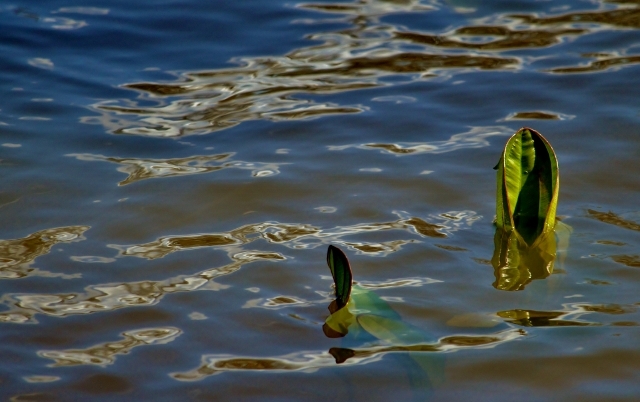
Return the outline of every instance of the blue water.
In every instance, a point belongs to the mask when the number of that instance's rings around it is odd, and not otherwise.
[[[209,2],[95,2],[88,6],[52,1],[0,5],[0,151],[0,326],[0,396],[5,400],[330,400],[635,401],[640,390],[638,345],[640,265],[640,213],[638,199],[640,108],[636,89],[640,72],[640,9],[635,1],[480,2],[476,1],[380,1],[312,3],[277,1]],[[560,167],[559,217],[572,228],[567,250],[559,246],[552,275],[521,282],[516,292],[499,287],[491,260],[494,251],[495,165],[509,136],[524,125],[538,130],[555,147]],[[351,259],[355,280],[378,296],[426,341],[406,351],[391,339],[364,337],[327,338],[322,330],[332,298],[331,277],[324,258],[329,243],[341,247]],[[338,365],[332,347],[355,353]]]

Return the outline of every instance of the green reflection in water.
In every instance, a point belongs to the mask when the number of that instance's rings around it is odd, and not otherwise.
[[[427,336],[420,330],[402,321],[398,313],[387,303],[373,292],[352,284],[352,271],[347,256],[338,248],[330,245],[327,254],[327,262],[330,268],[335,287],[335,299],[329,306],[330,315],[323,326],[323,331],[326,336],[332,338],[343,337],[350,333],[353,338],[357,339],[366,333],[373,336],[384,344],[397,345],[404,345],[428,342]],[[411,382],[429,390],[443,382],[444,362],[443,357],[439,355],[433,355],[429,356],[410,353],[411,358],[420,368],[420,372],[417,376],[409,369],[409,375]],[[340,364],[354,356],[348,351],[344,353],[333,348],[329,351],[336,359],[336,363]]]
[[[499,290],[514,291],[523,290],[533,279],[543,279],[552,274],[557,255],[561,265],[564,265],[564,261],[569,244],[572,227],[557,220],[554,231],[544,234],[531,246],[527,245],[515,232],[497,228],[494,237],[494,253],[491,262],[494,268],[495,281],[492,285]]]
[[[494,268],[495,281],[492,285],[499,290],[515,291],[524,289],[526,285],[534,279],[544,279],[552,273],[556,252],[556,244],[553,232],[546,234],[536,246],[530,247],[519,238],[514,231],[508,232],[497,227],[494,238],[494,254],[491,261]]]

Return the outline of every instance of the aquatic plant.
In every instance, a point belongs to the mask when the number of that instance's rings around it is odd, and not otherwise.
[[[323,331],[326,336],[333,338],[343,337],[348,334],[355,339],[376,339],[382,343],[399,347],[410,345],[426,351],[435,352],[440,350],[437,345],[432,343],[433,339],[418,328],[403,321],[398,313],[385,301],[373,292],[353,282],[353,276],[350,264],[344,252],[335,246],[330,245],[327,252],[327,261],[334,281],[336,298],[329,306],[330,315],[326,320],[323,326]],[[415,380],[415,384],[421,384],[426,390],[443,382],[444,364],[444,356],[435,354],[424,355],[420,353],[410,352],[409,356],[419,370],[409,370],[408,375]],[[353,356],[353,350],[341,348],[332,348],[329,353],[333,355],[337,363],[342,363]]]
[[[495,249],[492,259],[496,280],[492,286],[501,290],[521,290],[533,279],[542,279],[551,274],[556,255],[556,234],[563,242],[567,243],[571,228],[556,219],[559,188],[559,176],[558,161],[554,151],[549,142],[538,131],[525,127],[517,131],[507,142],[497,166],[496,225],[494,240]],[[555,230],[558,225],[560,230]]]
[[[508,232],[515,232],[527,245],[532,246],[542,235],[552,232],[555,227],[559,188],[559,174],[558,163],[554,150],[546,139],[538,132],[530,128],[524,127],[519,130],[507,141],[500,160],[495,168],[497,172],[497,189],[496,222],[497,227]]]

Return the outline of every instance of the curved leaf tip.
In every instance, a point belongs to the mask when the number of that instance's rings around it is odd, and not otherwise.
[[[352,285],[352,271],[348,259],[342,250],[332,245],[329,245],[327,253],[327,263],[331,271],[335,286],[336,299],[337,309],[340,309],[348,303],[351,293]]]

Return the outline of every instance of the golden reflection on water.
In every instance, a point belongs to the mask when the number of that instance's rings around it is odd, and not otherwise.
[[[369,109],[363,105],[340,105],[315,99],[309,99],[309,95],[326,94],[392,85],[383,79],[390,75],[412,75],[409,79],[426,79],[451,71],[518,69],[533,60],[501,56],[496,53],[520,49],[545,50],[569,40],[603,30],[639,28],[640,9],[635,6],[541,17],[534,14],[503,15],[479,24],[459,27],[442,34],[406,31],[403,27],[379,20],[384,15],[407,12],[428,12],[437,6],[424,6],[417,1],[387,2],[365,0],[351,3],[298,4],[298,8],[339,16],[329,21],[349,24],[349,28],[311,34],[307,39],[320,43],[290,51],[285,56],[247,57],[232,60],[239,66],[217,70],[185,72],[174,82],[142,82],[126,84],[122,86],[138,92],[141,102],[130,100],[105,100],[92,106],[98,116],[83,117],[82,122],[103,125],[114,134],[129,134],[159,137],[176,137],[193,134],[204,134],[233,127],[245,121],[261,119],[276,121],[315,118],[323,115],[357,113]],[[612,55],[599,58],[586,66],[550,68],[547,72],[567,74],[602,71],[606,69],[640,62],[638,56]],[[312,24],[324,18],[315,16],[296,23]],[[156,105],[144,106],[150,102]]]
[[[272,163],[246,162],[229,160],[235,153],[227,153],[214,155],[200,155],[183,158],[165,159],[149,159],[108,157],[100,155],[86,154],[67,154],[82,161],[102,161],[115,163],[121,166],[116,169],[129,175],[126,179],[117,184],[122,186],[146,179],[171,177],[207,173],[231,168],[236,169],[251,170],[252,177],[263,177],[278,174],[280,164]]]
[[[429,284],[442,282],[442,281],[430,278],[422,277],[412,277],[410,278],[405,278],[391,279],[383,281],[361,281],[355,282],[362,288],[375,290],[376,289],[390,288],[405,287],[418,287]]]
[[[382,243],[349,242],[341,239],[342,237],[355,234],[391,230],[400,230],[416,234],[420,237],[446,238],[448,233],[467,228],[482,217],[471,211],[454,211],[429,217],[439,223],[431,223],[417,217],[409,216],[405,211],[395,211],[400,219],[391,222],[367,223],[324,229],[308,224],[292,224],[273,222],[267,222],[245,225],[228,232],[218,233],[162,237],[152,242],[132,246],[110,245],[111,247],[119,250],[121,255],[152,259],[161,258],[173,252],[202,247],[214,247],[243,246],[259,239],[297,249],[314,248],[324,244],[335,243],[344,245],[353,250],[369,254],[385,255],[398,250],[403,245],[417,240],[399,240]]]
[[[452,135],[448,140],[442,141],[420,142],[388,143],[376,143],[350,144],[327,147],[331,151],[341,151],[352,148],[367,150],[378,150],[398,156],[427,153],[436,154],[450,152],[466,148],[477,148],[489,146],[489,138],[495,136],[505,136],[512,133],[513,130],[505,126],[488,126],[486,127],[473,127],[468,131]]]
[[[66,243],[85,240],[83,233],[89,229],[89,226],[69,226],[42,230],[29,235],[25,238],[6,240],[0,240],[0,279],[16,279],[31,276],[59,277],[67,279],[80,277],[80,274],[71,275],[55,273],[40,270],[31,266],[34,260],[38,257],[49,253],[52,247],[60,243]]]
[[[93,109],[100,116],[83,118],[83,123],[102,124],[115,134],[130,134],[159,137],[175,137],[192,134],[202,134],[230,128],[245,121],[263,119],[275,121],[313,118],[331,114],[358,113],[368,108],[362,105],[342,105],[308,99],[308,95],[335,93],[388,85],[381,80],[388,75],[413,74],[415,79],[432,76],[443,70],[480,70],[513,69],[520,64],[519,58],[456,52],[447,54],[438,48],[428,46],[422,51],[403,50],[410,44],[407,39],[398,36],[399,27],[379,21],[379,17],[386,14],[419,10],[425,12],[431,9],[413,1],[406,4],[361,1],[347,5],[341,4],[303,4],[298,7],[316,11],[342,14],[341,22],[352,25],[346,29],[309,35],[307,39],[320,43],[291,51],[284,56],[241,58],[234,60],[240,66],[226,69],[182,73],[177,82],[154,83],[149,81],[122,85],[138,92],[141,100],[153,102],[155,106],[142,106],[141,102],[112,100],[94,104]]]
[[[590,209],[587,209],[588,217],[601,221],[601,222],[617,226],[619,227],[636,231],[640,231],[640,224],[623,218],[616,214],[610,211],[605,213]]]
[[[520,20],[527,23],[537,25],[559,25],[574,26],[584,24],[594,26],[608,25],[623,28],[640,28],[640,11],[639,4],[634,1],[609,1],[609,3],[626,4],[632,4],[636,6],[632,8],[626,7],[611,10],[604,9],[596,11],[586,12],[575,12],[546,17],[538,17],[534,15],[514,14],[509,16]]]
[[[447,336],[434,343],[409,345],[378,346],[350,349],[332,348],[329,352],[313,351],[299,352],[282,356],[267,358],[234,356],[230,355],[202,355],[202,365],[194,369],[185,372],[171,373],[172,378],[182,381],[196,381],[227,371],[251,371],[255,370],[272,372],[295,371],[313,372],[324,367],[334,367],[336,363],[346,366],[371,363],[380,360],[388,353],[411,352],[435,353],[440,352],[452,352],[464,349],[488,348],[526,336],[526,332],[520,329],[511,329],[488,335],[461,335]]]
[[[127,246],[109,245],[119,251],[121,257],[137,257],[151,260],[161,258],[174,252],[207,247],[224,249],[232,260],[230,264],[205,270],[191,275],[181,275],[157,281],[144,281],[124,283],[98,284],[87,286],[84,293],[54,294],[4,294],[0,300],[10,308],[0,313],[0,322],[21,323],[34,323],[36,314],[58,317],[109,311],[129,307],[155,305],[165,294],[198,290],[220,290],[228,287],[214,282],[215,278],[238,271],[244,264],[256,261],[281,261],[287,258],[276,252],[243,249],[246,245],[260,239],[291,248],[314,248],[327,243],[350,245],[340,238],[349,235],[388,230],[399,230],[414,234],[421,238],[446,238],[448,233],[467,228],[480,218],[472,211],[451,211],[429,217],[438,223],[430,223],[421,218],[411,216],[404,212],[397,212],[399,219],[391,222],[367,223],[324,229],[308,224],[290,224],[271,222],[245,225],[228,232],[164,237],[149,243]],[[385,255],[396,250],[388,247],[375,247],[381,243],[366,243],[370,248],[364,247],[365,243],[348,246],[357,251],[375,255]],[[260,299],[247,307],[272,307],[273,300],[265,302]],[[58,236],[68,241],[76,237],[89,227],[81,227],[81,231],[74,237],[63,231]],[[409,282],[415,287],[433,280],[424,278]],[[385,286],[401,286],[390,281]],[[43,234],[39,232],[34,235],[38,238]],[[55,234],[44,231],[51,237]],[[299,300],[303,304],[308,302]]]
[[[452,34],[446,36],[442,35],[433,35],[404,32],[395,32],[395,38],[421,44],[452,49],[466,49],[490,51],[512,50],[522,48],[534,48],[550,46],[560,43],[563,37],[583,34],[588,31],[584,29],[560,29],[554,30],[522,29],[514,30],[504,26],[490,26],[473,26],[456,29]],[[487,41],[479,42],[475,39],[481,39],[492,38]],[[499,39],[490,40],[495,37]]]
[[[140,346],[158,344],[164,344],[172,341],[178,337],[182,332],[180,329],[172,327],[162,327],[158,328],[148,328],[123,332],[123,340],[99,344],[86,349],[77,349],[58,351],[51,351],[45,350],[37,352],[39,356],[51,359],[56,362],[49,367],[57,367],[83,365],[93,365],[106,366],[114,363],[117,355],[124,355],[129,353],[132,349]]]
[[[505,121],[532,120],[570,120],[576,117],[575,116],[556,112],[544,111],[528,111],[526,112],[516,112],[509,115],[503,120]]]
[[[327,292],[321,291],[315,291],[324,298],[317,300],[307,300],[293,296],[279,296],[271,298],[258,298],[247,301],[241,308],[260,308],[272,310],[276,310],[293,306],[299,307],[320,304],[324,304],[329,301],[333,301],[333,295]],[[368,290],[384,289],[404,287],[419,287],[434,283],[440,283],[443,281],[427,277],[410,277],[406,278],[393,278],[382,281],[360,281],[354,282],[355,285]]]
[[[545,327],[568,326],[599,326],[604,324],[597,322],[584,321],[580,318],[584,315],[595,313],[602,314],[611,315],[634,314],[638,309],[638,305],[624,305],[614,304],[602,305],[583,303],[570,303],[564,305],[564,309],[560,311],[542,311],[518,309],[497,312],[497,315],[509,323],[526,327]],[[614,325],[614,322],[609,325]]]
[[[635,64],[640,63],[640,56],[599,57],[595,56],[599,59],[589,62],[588,65],[572,67],[563,67],[546,70],[552,73],[584,73],[602,71],[613,68]],[[592,55],[584,55],[584,57],[592,57]]]
[[[611,258],[616,262],[627,266],[636,268],[640,268],[640,256],[636,255],[612,255]]]
[[[0,313],[0,322],[21,323],[36,323],[34,316],[40,314],[56,317],[111,311],[122,308],[154,305],[167,294],[199,290],[208,290],[217,291],[229,287],[213,282],[215,278],[235,272],[241,268],[244,264],[261,260],[281,260],[285,258],[278,253],[246,251],[232,255],[233,262],[224,266],[210,269],[191,275],[182,275],[159,281],[147,281],[124,283],[89,285],[84,293],[56,294],[5,294],[1,300],[11,309]]]

